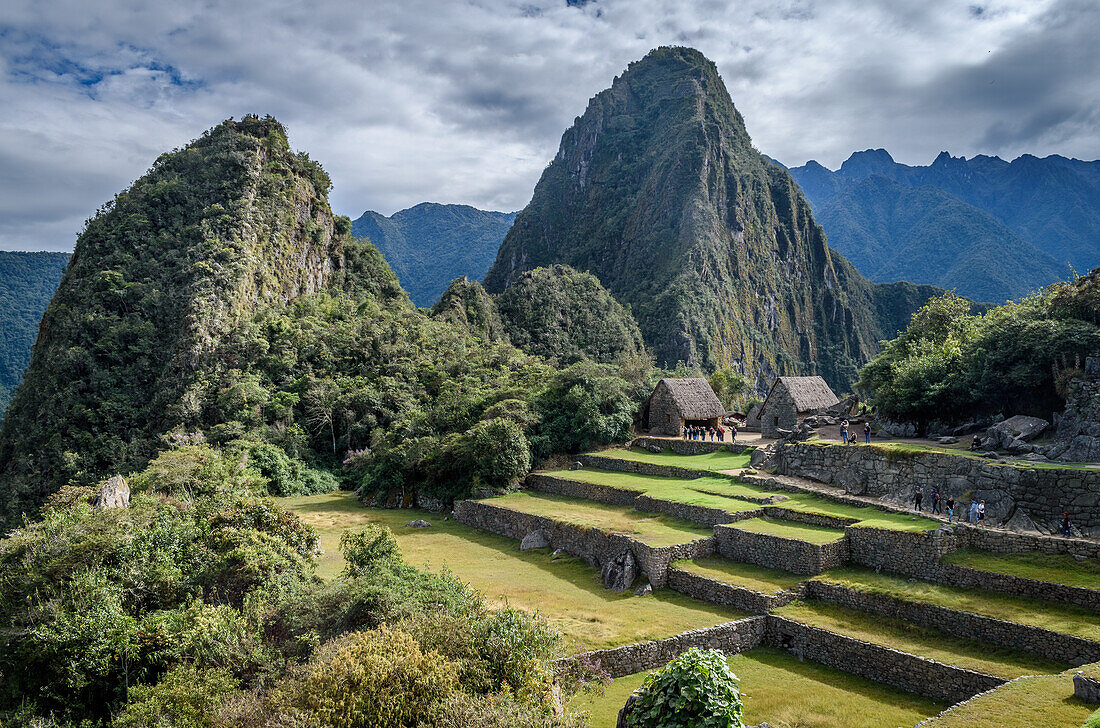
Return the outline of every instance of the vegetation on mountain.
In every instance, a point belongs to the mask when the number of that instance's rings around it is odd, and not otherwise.
[[[69,258],[68,253],[36,252],[16,252],[0,251],[0,420],[2,420],[16,388],[22,380],[23,373],[28,363],[43,313],[57,287]]]
[[[897,338],[885,344],[882,351],[861,372],[859,387],[872,395],[879,413],[891,419],[915,423],[922,428],[932,421],[951,422],[986,414],[1030,414],[1047,418],[1062,408],[1062,395],[1069,380],[1079,374],[1085,357],[1100,351],[1100,269],[1071,282],[1055,284],[1016,303],[1009,303],[972,316],[968,302],[950,293],[932,300],[914,315],[908,328]]]
[[[645,355],[645,348],[637,324],[629,312],[606,291],[594,275],[578,272],[566,266],[556,265],[525,272],[495,299],[502,321],[512,343],[525,351],[565,365],[584,360],[609,363]]]
[[[855,152],[837,171],[831,171],[813,161],[791,170],[833,245],[873,281],[899,278],[947,287],[975,300],[996,302],[1019,298],[1043,286],[1070,277],[1071,268],[1090,270],[1100,259],[1100,164],[1054,156],[1041,159],[1026,154],[1011,162],[980,155],[968,160],[941,153],[929,167],[898,164],[884,149]]]
[[[431,315],[435,318],[451,323],[488,341],[507,340],[507,334],[495,302],[479,282],[470,280],[466,275],[454,280],[431,309]]]
[[[466,205],[422,203],[387,217],[370,210],[352,223],[352,235],[369,238],[382,252],[404,288],[417,306],[432,306],[455,277],[464,276],[480,281],[495,258],[500,244],[515,218],[516,213],[484,211]]]
[[[449,500],[478,485],[500,486],[523,475],[535,459],[625,439],[652,375],[648,367],[616,368],[584,361],[562,371],[495,338],[491,308],[484,300],[487,324],[473,327],[415,310],[376,247],[351,237],[349,220],[332,216],[327,201],[328,177],[307,155],[290,152],[282,126],[272,119],[248,118],[221,124],[184,149],[162,156],[151,171],[92,219],[78,240],[70,268],[43,320],[43,334],[0,437],[3,515],[11,525],[65,483],[89,484],[113,473],[137,471],[168,445],[187,443],[232,453],[264,475],[267,492],[282,495],[323,491],[343,484],[405,504],[422,495]]]
[[[635,317],[659,364],[670,367],[682,361],[707,371],[728,367],[744,373],[758,390],[776,374],[820,374],[841,391],[848,388],[858,369],[875,351],[884,330],[875,317],[875,288],[830,249],[790,174],[755,150],[714,64],[692,49],[667,47],[652,51],[591,100],[587,110],[563,136],[559,151],[540,179],[531,202],[517,217],[484,281],[488,291],[497,294],[516,284],[527,270],[560,263],[591,272]]]

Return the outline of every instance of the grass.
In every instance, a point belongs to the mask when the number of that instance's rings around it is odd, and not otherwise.
[[[714,452],[695,455],[679,455],[668,449],[659,454],[640,448],[614,449],[593,453],[601,456],[659,465],[665,465],[702,470],[719,471],[744,468],[748,466],[752,450],[734,445],[734,451],[724,449]]]
[[[735,529],[757,533],[766,534],[818,544],[824,544],[831,543],[843,538],[845,534],[843,530],[788,521],[783,521],[761,518],[756,518],[736,522],[728,525]]]
[[[835,569],[813,579],[838,584],[862,591],[885,595],[908,601],[919,602],[1045,629],[1094,641],[1100,642],[1100,614],[1084,608],[975,589],[965,589],[923,582],[857,568]]]
[[[883,510],[869,506],[863,507],[834,502],[813,493],[801,492],[773,491],[719,476],[692,479],[653,475],[644,475],[588,468],[574,471],[554,471],[545,474],[565,479],[597,484],[615,488],[643,491],[651,497],[678,502],[710,506],[732,511],[759,508],[759,505],[739,500],[738,497],[764,497],[781,494],[785,499],[773,505],[797,511],[853,519],[857,526],[914,532],[936,529],[941,525],[939,521],[914,515]]]
[[[442,515],[414,510],[369,509],[362,506],[351,493],[339,492],[324,495],[278,499],[281,505],[293,511],[317,529],[325,553],[320,560],[319,574],[330,579],[344,568],[338,545],[342,534],[373,524],[388,526],[397,538],[403,559],[411,565],[437,571],[445,567],[496,604],[505,604],[543,614],[553,627],[564,633],[568,653],[672,636],[686,630],[712,626],[748,615],[735,610],[695,600],[663,588],[643,598],[604,590],[595,571],[578,558],[552,561],[545,550],[520,552],[517,541],[477,530],[452,521],[444,521]],[[432,523],[431,528],[411,529],[403,525],[421,517]]]
[[[785,651],[773,648],[758,648],[746,653],[729,657],[729,664],[740,680],[746,726],[766,722],[774,728],[893,728],[913,725],[923,718],[943,710],[944,704],[902,692],[813,662],[802,662]],[[641,685],[647,672],[614,680],[603,695],[579,695],[566,706],[570,712],[588,711],[592,728],[614,728],[617,714],[632,691]]]
[[[651,546],[658,547],[687,543],[713,535],[713,531],[670,516],[645,513],[621,506],[608,505],[585,500],[541,493],[522,491],[485,499],[481,502],[521,512],[545,517],[610,533],[627,534]]]
[[[1080,728],[1088,718],[1094,707],[1074,697],[1071,672],[1066,674],[1034,676],[1015,680],[950,710],[927,723],[927,728],[1033,728],[1039,726],[1054,728]]]
[[[972,550],[963,550],[944,556],[942,560],[947,563],[979,570],[1081,588],[1100,590],[1100,559],[1088,559],[1080,562],[1068,555],[1049,555],[1040,553],[1004,554]]]
[[[899,620],[860,612],[829,603],[808,601],[795,603],[776,609],[773,613],[804,624],[952,665],[1007,679],[1028,675],[1061,672],[1067,665],[1051,662],[1035,656],[982,643],[950,636],[936,630],[924,628]]]
[[[766,594],[772,594],[791,589],[807,579],[786,571],[733,561],[721,558],[701,558],[693,560],[683,560],[674,562],[673,566],[685,571],[735,586]]]

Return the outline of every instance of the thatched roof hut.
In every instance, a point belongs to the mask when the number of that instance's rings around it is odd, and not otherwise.
[[[649,427],[651,432],[672,435],[679,435],[685,423],[696,423],[717,426],[726,411],[706,379],[702,378],[667,378],[659,381],[649,399]]]
[[[781,377],[777,378],[760,410],[761,430],[765,437],[776,437],[778,428],[792,430],[796,428],[800,417],[837,405],[840,401],[820,375],[804,377]]]

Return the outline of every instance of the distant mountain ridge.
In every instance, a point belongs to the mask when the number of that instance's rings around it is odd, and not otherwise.
[[[1100,161],[1087,162],[1055,155],[1041,158],[1025,154],[1010,162],[992,156],[954,157],[943,151],[928,167],[898,164],[885,149],[873,149],[854,153],[835,172],[813,161],[789,170],[804,192],[833,247],[848,257],[865,275],[876,281],[903,279],[957,289],[960,294],[978,300],[998,302],[1019,297],[1054,281],[1068,279],[1072,268],[1083,272],[1100,265]]]
[[[70,257],[68,253],[46,252],[18,252],[0,251],[0,420],[2,420],[16,388],[22,380],[23,373],[30,359],[31,351],[38,333],[40,320],[61,278]]]
[[[352,234],[361,237],[366,236],[384,255],[413,302],[418,306],[426,307],[435,303],[453,280],[464,275],[476,280],[483,278],[495,258],[500,245],[517,214],[481,210],[467,205],[422,203],[387,217],[374,211],[367,211],[352,223]]]

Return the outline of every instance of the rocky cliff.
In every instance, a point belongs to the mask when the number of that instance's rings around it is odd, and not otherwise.
[[[586,111],[563,136],[559,151],[536,187],[531,203],[519,214],[484,282],[490,292],[506,290],[526,270],[558,262],[595,274],[620,302],[629,305],[660,364],[687,362],[708,369],[734,366],[762,386],[776,374],[822,374],[835,388],[847,390],[859,365],[868,359],[885,333],[876,311],[894,308],[860,275],[829,247],[800,190],[786,171],[753,148],[745,126],[712,62],[688,48],[659,48],[633,64],[610,87],[592,99]]]

